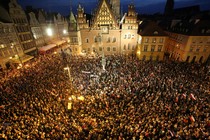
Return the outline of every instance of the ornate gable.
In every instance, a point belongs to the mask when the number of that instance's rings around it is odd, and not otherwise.
[[[109,29],[119,29],[117,22],[113,13],[110,7],[110,4],[106,1],[108,0],[101,0],[101,1],[97,10],[92,26],[92,28],[97,29],[99,29],[102,24],[102,26],[104,25],[109,26]]]

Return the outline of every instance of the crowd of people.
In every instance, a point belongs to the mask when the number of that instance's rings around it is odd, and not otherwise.
[[[204,65],[174,62],[170,61],[165,62],[147,61],[141,61],[132,56],[125,56],[115,55],[106,57],[106,63],[105,70],[102,69],[101,58],[90,58],[78,56],[69,56],[69,61],[64,61],[62,55],[56,54],[50,54],[39,56],[24,68],[7,73],[2,77],[0,85],[0,111],[1,115],[0,124],[0,134],[3,139],[57,139],[76,140],[80,139],[85,140],[132,140],[155,139],[210,139],[209,132],[210,127],[209,112],[209,103],[210,97],[209,90],[210,86],[209,82],[209,67]],[[64,69],[68,65],[70,68],[70,76]],[[77,97],[83,96],[82,100]]]

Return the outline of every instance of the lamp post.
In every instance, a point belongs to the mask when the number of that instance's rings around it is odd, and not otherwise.
[[[102,45],[102,29],[101,31],[101,35],[100,44],[102,48],[102,68],[105,72],[106,60],[104,53],[104,47]]]
[[[70,72],[70,67],[67,65],[68,66],[63,69],[68,71],[69,80],[71,81],[72,80]]]
[[[23,65],[22,61],[20,57],[15,43],[11,43],[11,47],[10,45],[11,49],[15,49],[15,51],[18,57],[19,62],[20,60],[21,67]]]

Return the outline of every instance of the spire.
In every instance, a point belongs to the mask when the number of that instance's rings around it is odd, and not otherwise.
[[[174,0],[167,0],[165,7],[165,9],[164,14],[167,15],[172,15],[173,13],[174,4]]]

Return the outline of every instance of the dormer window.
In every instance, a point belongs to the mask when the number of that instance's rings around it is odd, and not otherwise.
[[[158,33],[158,31],[155,31],[153,34],[157,35]]]

